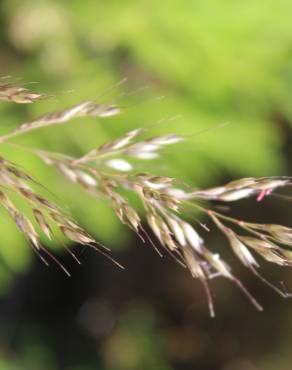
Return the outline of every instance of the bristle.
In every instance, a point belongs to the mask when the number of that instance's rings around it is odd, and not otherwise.
[[[241,281],[236,278],[233,278],[233,280],[235,283],[246,296],[247,296],[250,301],[258,311],[263,311],[263,308],[258,302],[251,294],[242,283]]]
[[[70,273],[62,263],[49,251],[45,248],[40,249],[51,258],[64,272],[68,277],[71,277],[71,274]]]

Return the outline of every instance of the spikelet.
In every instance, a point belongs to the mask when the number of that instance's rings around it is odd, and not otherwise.
[[[13,83],[9,82],[5,82],[4,78],[3,77],[1,81],[0,79],[0,100],[8,102],[12,102],[18,104],[29,104],[37,101],[46,97],[45,95],[39,93],[33,92],[28,89],[27,88],[18,86]]]
[[[211,252],[206,246],[202,238],[192,225],[179,216],[180,208],[187,202],[204,212],[228,238],[231,248],[243,264],[247,267],[261,280],[284,297],[288,296],[284,292],[261,276],[257,270],[259,266],[250,249],[266,260],[284,266],[290,266],[292,261],[292,254],[278,246],[272,239],[277,237],[281,244],[290,244],[292,232],[289,228],[280,228],[275,225],[270,225],[265,232],[257,238],[238,235],[230,228],[226,226],[220,221],[220,217],[227,217],[204,208],[196,203],[197,198],[202,199],[226,201],[236,200],[252,195],[258,196],[262,191],[272,191],[291,182],[286,178],[258,179],[252,178],[234,181],[221,187],[198,191],[188,192],[174,187],[178,182],[171,177],[154,175],[150,173],[133,172],[120,175],[116,172],[108,172],[104,170],[105,165],[113,170],[120,172],[119,166],[108,166],[108,157],[126,149],[128,144],[132,145],[131,140],[137,135],[127,135],[103,145],[101,147],[78,159],[60,157],[59,159],[45,158],[46,163],[55,166],[71,181],[77,183],[92,194],[99,194],[110,199],[113,208],[118,218],[142,237],[145,231],[142,227],[140,218],[135,210],[118,192],[123,189],[128,189],[135,192],[139,196],[144,207],[148,224],[163,251],[169,254],[179,263],[188,268],[192,276],[200,280],[206,291],[210,313],[213,317],[214,311],[212,296],[209,289],[208,281],[216,277],[224,277],[234,282],[250,300],[258,310],[263,310],[261,306],[231,271],[231,267],[216,253]],[[250,224],[231,218],[229,221],[258,234],[261,225],[255,224]],[[93,176],[84,182],[77,180],[81,173]],[[156,251],[161,255],[158,245],[147,235]],[[269,230],[271,240],[264,241],[264,237]],[[120,163],[116,158],[113,163]],[[151,142],[146,145],[157,145]]]
[[[55,235],[53,233],[51,225],[54,225],[60,232],[64,236],[70,240],[94,248],[103,254],[109,250],[99,243],[91,236],[75,221],[70,217],[58,206],[49,200],[38,194],[33,190],[33,186],[37,185],[36,181],[22,170],[15,166],[12,162],[0,157],[0,185],[4,186],[7,191],[3,190],[0,191],[0,204],[6,209],[18,228],[44,262],[48,265],[47,258],[53,259],[69,276],[68,270],[42,245],[41,236],[37,231],[28,217],[20,212],[7,194],[8,190],[16,193],[30,204],[32,213],[37,224],[45,236],[49,239],[54,239]],[[69,251],[70,254],[77,260],[75,255]],[[46,255],[46,259],[42,254]],[[112,258],[107,255],[108,258]]]
[[[58,124],[62,124],[71,120],[75,118],[82,117],[100,117],[100,118],[113,116],[120,113],[120,109],[115,106],[104,106],[97,103],[93,101],[85,101],[63,110],[50,113],[44,115],[34,120],[24,123],[19,127],[15,130],[8,134],[0,137],[0,142],[12,137],[31,131],[36,129]]]
[[[291,179],[286,177],[273,177],[269,178],[263,177],[265,178],[246,178],[230,182],[224,186],[212,188],[204,190],[200,190],[189,193],[189,198],[200,199],[216,200],[228,202],[235,201],[252,196],[253,195],[257,195],[257,201],[261,201],[265,196],[271,194],[275,190],[281,187],[291,184]]]

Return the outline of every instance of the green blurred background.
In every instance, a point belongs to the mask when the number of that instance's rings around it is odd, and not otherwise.
[[[164,119],[163,123],[150,132],[174,132],[190,136],[187,144],[168,149],[163,159],[139,165],[139,169],[174,176],[195,186],[210,186],[243,176],[291,175],[292,73],[292,1],[166,0],[158,2],[153,0],[94,0],[1,0],[0,7],[0,71],[2,76],[11,75],[17,83],[39,82],[28,86],[34,90],[55,95],[52,99],[25,106],[4,103],[0,105],[1,133],[8,132],[22,123],[49,111],[103,95],[100,101],[120,104],[124,111],[121,116],[102,120],[89,118],[75,121],[64,126],[49,128],[18,138],[15,143],[78,155],[132,128],[146,126]],[[118,258],[128,269],[124,272],[118,271],[96,254],[84,250],[82,266],[74,266],[71,260],[54,246],[74,275],[69,280],[54,268],[46,269],[32,254],[13,224],[1,209],[0,278],[0,370],[258,370],[291,369],[292,359],[290,348],[292,332],[291,302],[282,300],[264,287],[245,271],[230,253],[225,242],[215,232],[205,236],[210,246],[220,250],[266,308],[263,314],[256,313],[235,288],[225,281],[219,280],[213,283],[217,310],[216,320],[209,319],[204,295],[198,283],[168,259],[161,261],[148,246],[143,245],[118,222],[106,202],[94,202],[76,186],[70,184],[36,158],[20,150],[2,145],[0,153],[21,164],[60,198],[62,203],[92,234],[112,248]],[[276,222],[291,226],[289,202],[271,198],[259,205],[252,201],[240,202],[233,214],[263,222]],[[275,281],[284,280],[292,287],[292,272],[264,264],[263,268]],[[128,82],[104,93],[126,76]]]

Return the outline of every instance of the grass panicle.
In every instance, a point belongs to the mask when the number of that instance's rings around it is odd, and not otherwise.
[[[148,134],[147,128],[137,128],[115,139],[90,150],[79,158],[60,153],[55,153],[33,148],[28,148],[48,165],[52,166],[71,182],[76,184],[96,199],[106,198],[120,221],[136,233],[143,241],[148,240],[159,255],[169,254],[195,278],[199,280],[205,290],[211,317],[215,315],[210,283],[215,278],[222,277],[232,281],[248,298],[260,312],[263,308],[234,274],[230,265],[225,262],[219,254],[210,250],[196,228],[186,219],[186,209],[198,211],[225,235],[230,247],[241,263],[263,282],[283,297],[290,296],[279,287],[273,284],[259,273],[260,259],[282,266],[292,266],[292,229],[282,225],[249,223],[219,212],[212,204],[230,202],[252,197],[258,202],[280,188],[291,185],[292,179],[288,177],[245,178],[230,182],[225,185],[207,189],[195,190],[173,178],[135,170],[137,160],[151,160],[157,158],[166,146],[174,145],[187,139],[183,136],[171,134],[145,138]],[[49,239],[57,238],[57,232],[72,241],[98,250],[112,260],[109,250],[97,241],[57,205],[36,192],[35,188],[39,185],[31,176],[7,159],[0,157],[0,202],[34,250],[47,265],[49,259],[56,262],[68,274],[68,270],[43,246],[40,235],[42,233]],[[46,114],[39,118],[23,124],[10,133],[0,137],[2,143],[13,137],[45,126],[64,123],[76,118],[88,116],[103,118],[119,114],[121,109],[113,105],[108,106],[92,101],[86,101],[61,111]],[[13,85],[3,83],[0,87],[0,99],[17,103],[37,101],[42,95],[33,94],[24,88],[18,88]],[[142,223],[142,218],[125,196],[127,191],[135,193],[144,207],[145,218],[152,233],[147,232]],[[11,192],[27,202],[31,210],[31,215],[24,215],[11,200]],[[78,262],[77,257],[65,247]]]

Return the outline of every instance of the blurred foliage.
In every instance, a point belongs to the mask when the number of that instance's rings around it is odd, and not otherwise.
[[[189,135],[189,143],[168,151],[163,159],[144,165],[153,172],[175,176],[195,186],[218,184],[225,177],[253,176],[286,174],[288,164],[283,153],[292,120],[292,24],[291,19],[292,3],[288,0],[247,0],[243,1],[175,0],[168,1],[140,0],[109,0],[105,1],[87,0],[2,0],[0,4],[0,64],[2,76],[11,75],[22,82],[38,81],[32,88],[55,95],[52,99],[27,106],[0,103],[1,132],[7,132],[27,120],[49,111],[68,106],[81,100],[102,95],[101,100],[105,102],[117,101],[126,110],[121,116],[101,121],[94,119],[77,120],[64,126],[49,128],[15,139],[17,143],[78,155],[132,128],[149,125],[165,118],[152,132],[174,132]],[[2,145],[0,152],[27,168],[38,180],[52,190],[64,206],[95,236],[112,247],[125,247],[130,239],[125,229],[116,219],[106,202],[93,202],[91,198],[59,176],[53,169],[45,167],[38,159],[20,150]],[[157,339],[150,313],[136,312],[122,323],[103,348],[106,369],[138,369],[172,369],[157,353]],[[1,239],[0,292],[5,293],[9,281],[16,273],[24,272],[32,254],[13,224],[1,209]],[[31,354],[36,364],[29,363],[30,354],[24,355],[25,363],[12,365],[1,361],[0,370],[53,369],[44,365],[47,354],[40,347],[37,354]],[[231,365],[233,370],[253,370],[258,368],[242,363]],[[129,81],[107,93],[107,89],[113,86],[125,76]],[[133,350],[133,354],[115,351],[126,342],[128,351]],[[73,370],[94,369],[90,364]],[[147,348],[141,355],[135,346]],[[166,97],[162,100],[154,99],[162,95]],[[264,369],[273,369],[269,364]],[[274,358],[275,368],[279,368]]]

